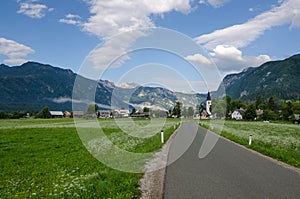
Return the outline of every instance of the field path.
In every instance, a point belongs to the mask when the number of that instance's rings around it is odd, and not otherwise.
[[[186,152],[175,162],[171,164],[166,168],[166,172],[164,186],[164,198],[168,199],[185,198],[299,198],[300,194],[300,175],[297,171],[286,168],[269,159],[248,150],[223,138],[220,138],[214,148],[205,158],[201,159],[198,156],[199,150],[208,131],[202,127],[198,127],[198,132],[192,144]],[[184,134],[187,136],[191,134],[188,132],[194,129],[195,123],[190,122],[178,131],[177,135]],[[168,156],[172,156],[172,145],[171,144]]]

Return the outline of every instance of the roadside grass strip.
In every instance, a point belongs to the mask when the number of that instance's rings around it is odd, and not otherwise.
[[[300,168],[300,125],[261,122],[235,121],[216,121],[211,122],[208,120],[201,120],[199,124],[203,127],[207,128],[233,141],[271,157],[289,164]],[[252,143],[253,144],[249,145],[249,136],[252,135],[253,139]],[[224,123],[224,126],[221,125]]]

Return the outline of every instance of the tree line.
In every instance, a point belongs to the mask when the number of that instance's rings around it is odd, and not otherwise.
[[[234,110],[240,109],[244,110],[244,118],[247,120],[275,120],[294,121],[295,114],[300,114],[300,101],[282,100],[277,100],[273,97],[267,98],[269,99],[264,99],[260,96],[257,97],[255,101],[249,102],[247,103],[241,100],[232,100],[231,96],[227,95],[221,99],[217,98],[212,100],[212,113],[217,115],[217,117],[230,119],[232,114]],[[260,110],[261,114],[257,115],[257,110]]]
[[[240,100],[233,100],[228,94],[222,98],[216,98],[212,100],[212,104],[211,109],[212,114],[219,118],[231,119],[231,115],[235,110],[240,109],[244,110],[244,119],[249,120],[272,120],[295,121],[295,115],[300,114],[300,101],[282,100],[277,100],[273,97],[267,98],[269,99],[264,99],[260,96],[257,97],[255,101],[245,103],[247,102]],[[16,119],[28,117],[43,118],[50,118],[51,116],[48,107],[44,107],[39,111],[12,111],[8,112],[0,111],[0,119]],[[172,109],[169,110],[169,117],[176,117],[178,118],[183,116],[187,118],[191,118],[197,114],[201,115],[202,112],[205,111],[205,106],[202,104],[198,105],[195,107],[183,107],[183,104],[181,102],[177,101]],[[98,105],[92,104],[87,107],[87,113],[94,113],[98,109]],[[149,113],[150,109],[146,107],[142,110]],[[258,115],[256,110],[261,110],[262,114]]]

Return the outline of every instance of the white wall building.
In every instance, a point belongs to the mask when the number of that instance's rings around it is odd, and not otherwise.
[[[243,119],[243,111],[241,110],[235,110],[231,115],[231,117],[232,119],[241,120]]]

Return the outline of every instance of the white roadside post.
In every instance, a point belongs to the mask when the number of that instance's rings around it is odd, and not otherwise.
[[[249,145],[253,144],[252,143],[253,138],[251,134],[249,137]]]
[[[161,130],[161,143],[164,143],[164,132],[165,131]]]

